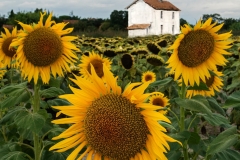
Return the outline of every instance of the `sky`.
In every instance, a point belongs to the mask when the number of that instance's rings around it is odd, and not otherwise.
[[[83,18],[101,18],[105,19],[110,17],[111,12],[115,10],[126,10],[125,8],[135,0],[0,0],[0,16],[6,15],[7,17],[12,8],[15,13],[21,11],[33,11],[37,8],[41,8],[49,11],[53,11],[54,16],[68,15],[72,12],[76,16]],[[180,14],[180,18],[186,19],[189,24],[195,24],[201,18],[203,14],[210,14],[219,13],[222,18],[229,18],[240,19],[240,0],[167,0],[170,2],[181,10]]]

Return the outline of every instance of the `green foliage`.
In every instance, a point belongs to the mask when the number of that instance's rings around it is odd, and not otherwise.
[[[197,112],[202,113],[209,115],[213,114],[212,113],[209,106],[208,102],[206,98],[202,96],[196,96],[190,99],[186,99],[176,98],[175,101],[178,105],[184,107],[186,109]]]
[[[240,95],[240,91],[237,91],[235,92],[229,96],[228,97],[223,107],[223,108],[227,108],[225,109],[230,108],[240,107],[240,97],[239,99]]]
[[[128,25],[128,13],[127,11],[123,11],[119,10],[121,11],[114,10],[110,15],[110,19],[111,25],[114,30],[124,30]]]
[[[108,30],[110,27],[111,26],[111,22],[105,21],[107,22],[103,22],[100,27],[101,30],[104,31]]]
[[[240,94],[239,71],[240,63],[237,49],[240,47],[236,38],[233,46],[229,51],[234,55],[226,56],[229,62],[226,67],[222,67],[224,84],[223,88],[213,97],[194,96],[190,99],[186,99],[177,81],[174,81],[174,77],[173,73],[169,73],[169,68],[163,63],[157,66],[155,66],[147,62],[146,57],[153,54],[154,50],[148,50],[147,44],[155,44],[159,46],[157,42],[164,40],[166,45],[162,46],[155,54],[166,62],[172,53],[167,49],[174,41],[176,37],[169,35],[131,38],[122,38],[118,37],[108,38],[102,36],[102,31],[90,32],[100,27],[106,33],[110,33],[112,25],[110,20],[107,21],[80,19],[78,28],[81,34],[73,43],[82,51],[77,53],[79,59],[84,53],[86,54],[92,51],[102,54],[106,51],[110,51],[115,54],[109,58],[112,63],[111,70],[114,76],[118,76],[118,83],[123,90],[130,82],[140,82],[142,74],[148,70],[153,71],[156,75],[156,81],[150,84],[145,91],[146,93],[161,92],[169,99],[169,105],[164,108],[169,110],[166,115],[172,123],[171,124],[160,121],[157,122],[167,130],[166,134],[180,141],[186,149],[177,143],[169,143],[171,149],[166,155],[169,160],[183,159],[184,153],[188,155],[188,159],[202,159],[213,160],[218,159],[222,160],[229,159],[237,160],[240,155],[238,151],[239,137],[240,114],[239,110],[240,106]],[[72,104],[65,99],[58,98],[60,95],[69,94],[73,94],[68,85],[76,87],[68,78],[74,78],[74,75],[79,75],[79,71],[76,70],[69,73],[65,73],[63,77],[51,78],[49,84],[40,86],[38,94],[39,106],[39,110],[35,111],[34,98],[34,86],[33,82],[28,82],[20,77],[20,73],[14,72],[13,77],[9,70],[0,82],[0,159],[21,159],[35,159],[33,149],[36,136],[39,142],[41,160],[63,160],[72,152],[74,148],[62,153],[49,151],[49,148],[57,142],[50,140],[65,130],[71,125],[53,125],[50,121],[60,118],[67,118],[68,116],[61,114],[56,118],[57,110],[53,109],[52,106],[67,106]],[[127,71],[121,64],[121,58],[124,53],[130,54],[133,59],[133,67]],[[89,26],[94,26],[87,32],[98,34],[100,38],[94,38],[83,35]],[[200,86],[196,86],[185,88],[186,90],[195,89],[205,90],[207,85],[201,84]],[[123,12],[115,11],[113,15],[123,17]],[[184,127],[181,129],[181,115],[184,116],[183,121]],[[71,16],[62,16],[61,19],[70,18],[74,18]],[[15,17],[19,13],[11,13],[11,17]],[[206,133],[201,129],[206,126]],[[80,62],[79,60],[75,63],[76,67]],[[184,115],[182,113],[181,109],[184,109]],[[33,12],[38,13],[40,9]],[[150,100],[146,98],[146,103]]]
[[[237,22],[233,23],[230,27],[231,30],[235,31],[239,31],[240,29],[240,22]]]
[[[31,94],[29,90],[27,88],[27,84],[26,82],[15,85],[12,85],[5,87],[0,90],[0,93],[4,95],[4,97],[0,103],[0,108],[2,109],[9,108],[13,107],[21,102],[28,102],[30,98]]]
[[[224,20],[223,19],[219,13],[215,13],[213,14],[203,14],[202,21],[204,22],[211,17],[213,19],[212,22],[212,23],[216,22],[220,23]]]
[[[24,129],[35,132],[35,133],[39,133],[41,130],[45,123],[45,117],[42,115],[38,113],[30,113],[26,111],[27,112],[22,112],[18,114],[15,120],[15,124],[21,129]]]
[[[183,26],[184,24],[188,24],[188,23],[185,19],[181,18],[180,19],[180,26]]]
[[[51,87],[40,91],[40,96],[46,98],[50,98],[57,97],[57,96],[65,93],[62,89],[54,87]]]
[[[207,149],[207,151],[206,155],[208,156],[213,155],[217,153],[221,152],[227,149],[232,146],[237,142],[238,138],[236,127],[232,127],[223,132],[218,135],[209,145]]]

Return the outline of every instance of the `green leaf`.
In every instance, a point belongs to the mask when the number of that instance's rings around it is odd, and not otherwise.
[[[16,102],[15,101],[16,97],[14,96],[10,96],[12,97],[7,97],[7,98],[0,102],[0,107],[1,109],[10,108],[14,106],[15,106]]]
[[[69,153],[65,152],[60,153],[58,152],[45,151],[41,159],[42,160],[66,160],[69,155]]]
[[[226,150],[220,152],[215,154],[215,156],[211,159],[213,160],[217,160],[215,159],[220,160],[239,160],[240,154],[238,151],[230,149],[226,149]]]
[[[26,87],[26,83],[22,83],[21,85],[14,85],[8,86],[0,90],[0,92],[5,94],[8,95],[5,99],[0,102],[0,108],[2,109],[9,108],[13,107],[21,102],[27,102],[30,98],[30,94],[27,89]]]
[[[229,108],[240,107],[240,91],[237,91],[233,93],[229,96],[228,97],[224,105],[223,104],[223,108],[228,109]]]
[[[9,152],[9,153],[0,158],[0,160],[29,160],[29,158],[27,158],[27,154],[19,151],[12,151],[14,152]]]
[[[240,78],[238,77],[234,79],[233,79],[230,85],[227,86],[227,90],[233,89],[239,86],[240,86]]]
[[[21,113],[17,116],[15,120],[15,124],[20,128],[33,131],[33,132],[38,133],[40,132],[45,123],[45,117],[38,113],[31,113],[27,112],[23,112]]]
[[[209,110],[209,105],[205,97],[201,96],[195,96],[193,97],[191,98],[193,99],[186,99],[176,98],[175,101],[178,105],[186,109],[188,109],[192,111],[195,111],[201,113],[205,113],[209,115],[213,114],[212,113],[210,109]]]
[[[237,130],[235,126],[233,127],[232,127],[219,134],[209,145],[207,149],[207,154],[206,152],[207,157],[209,155],[215,155],[213,154],[221,152],[227,149],[235,144],[236,144],[236,143],[238,139]]]
[[[45,89],[40,91],[40,96],[45,98],[49,98],[56,97],[60,95],[65,93],[62,89],[54,87],[49,87],[51,88]]]
[[[41,115],[45,118],[45,120],[49,118],[49,116],[48,112],[44,109],[40,109],[37,113]]]
[[[222,107],[220,106],[216,100],[217,99],[215,99],[212,97],[208,97],[206,98],[208,101],[209,105],[211,108],[212,109],[215,111],[216,111],[222,115],[224,115],[225,117],[226,114]]]
[[[177,160],[181,159],[181,155],[182,155],[180,151],[171,151],[166,154],[168,155],[166,155],[168,160]]]
[[[173,138],[178,140],[183,143],[184,141],[189,139],[191,135],[191,132],[187,131],[183,131],[181,132],[180,132],[176,134],[171,134],[170,136]]]
[[[189,90],[204,90],[209,91],[209,88],[208,87],[205,83],[201,82],[200,81],[199,87],[195,82],[194,86],[190,86],[186,89]]]
[[[30,95],[29,94],[25,89],[20,95],[16,96],[10,96],[5,99],[1,102],[0,103],[1,109],[8,108],[9,108],[13,107],[21,102],[26,102],[30,99]]]
[[[185,120],[185,126],[190,129],[193,127],[197,126],[200,122],[200,116],[197,116],[196,114],[192,114],[194,115],[189,116],[186,118],[185,118],[184,122]]]
[[[21,107],[17,107],[9,111],[1,118],[0,123],[0,124],[4,124],[2,125],[13,123],[14,118],[19,114],[22,112],[23,113],[27,111],[23,108]]]
[[[229,120],[225,117],[221,115],[216,113],[212,113],[212,115],[200,114],[199,115],[203,116],[206,121],[210,124],[214,126],[218,126],[222,125],[226,127],[230,127]]]
[[[48,100],[47,102],[49,106],[61,106],[70,105],[70,104],[67,100],[63,99],[59,99],[57,98],[53,100]]]
[[[199,133],[191,132],[190,131],[191,134],[188,140],[188,144],[198,144],[199,143],[201,138],[198,134]]]
[[[62,132],[66,130],[66,129],[58,127],[57,128],[53,128],[49,134],[48,135],[49,139],[53,139],[52,138],[57,136],[62,133]],[[56,127],[55,125],[54,127]]]
[[[0,90],[0,93],[3,93],[7,95],[16,96],[20,95],[26,88],[27,82],[24,82],[16,85],[12,85],[5,87]]]
[[[45,101],[40,100],[40,108],[46,109],[49,108],[48,103]]]
[[[61,82],[63,81],[63,77],[56,77],[58,78],[51,77],[49,82],[49,86],[53,87],[60,88]]]
[[[168,128],[172,129],[176,131],[175,127],[174,127],[170,124],[165,122],[159,121],[158,122],[159,124],[166,128]]]
[[[54,146],[54,143],[50,141],[44,141],[43,143],[45,147],[45,150],[43,150],[43,154],[42,155],[41,160],[66,160],[69,155],[72,151],[72,149],[69,150],[61,153],[52,151],[49,151],[49,149],[53,144]]]
[[[240,61],[238,61],[240,60],[236,61],[233,63],[231,67],[238,66],[240,66]]]
[[[158,80],[150,84],[151,87],[158,86],[165,86],[172,82],[173,80],[173,78],[171,77],[167,77],[169,78],[166,78],[162,80]]]
[[[28,156],[27,154],[20,151],[21,150],[23,149],[22,146],[17,145],[16,143],[11,143],[11,142],[1,146],[0,149],[0,160],[28,160],[30,159],[26,157]]]

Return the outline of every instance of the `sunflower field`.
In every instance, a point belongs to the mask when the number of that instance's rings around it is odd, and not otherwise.
[[[18,22],[21,28],[16,27],[11,31],[5,28],[0,38],[0,160],[121,160],[238,160],[240,155],[240,38],[229,33],[218,33],[224,24],[212,23],[211,17],[204,23],[200,19],[193,28],[187,24],[181,27],[181,33],[177,35],[166,34],[157,36],[126,38],[117,37],[111,38],[96,38],[79,35],[75,36],[71,35],[73,28],[68,28],[66,23],[57,23],[51,19],[52,13],[47,14],[43,12],[40,17],[39,21],[32,24],[26,24]]]

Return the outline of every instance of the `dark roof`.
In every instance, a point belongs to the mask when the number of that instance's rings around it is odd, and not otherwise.
[[[14,26],[15,25],[11,25],[3,24],[2,27],[4,28],[8,28],[6,29],[12,30]]]
[[[180,9],[175,6],[171,3],[167,1],[163,0],[143,0],[143,1],[153,8],[157,10],[165,10],[176,11],[180,11]],[[136,0],[133,2],[128,6],[125,8],[127,9],[137,2],[139,0]]]
[[[128,30],[141,29],[145,29],[149,27],[151,25],[149,24],[134,24],[132,25],[127,27]]]
[[[63,22],[71,24],[76,24],[80,21],[78,20],[63,20]]]

